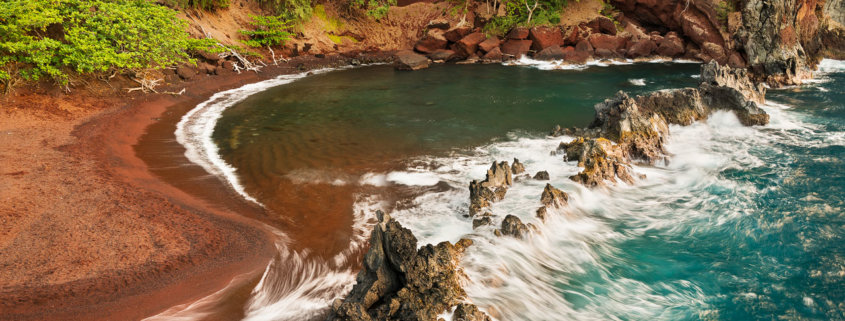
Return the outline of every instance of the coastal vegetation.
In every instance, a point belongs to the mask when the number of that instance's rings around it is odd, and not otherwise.
[[[0,84],[7,93],[17,81],[24,80],[35,81],[47,77],[66,87],[71,82],[73,73],[88,74],[102,73],[107,74],[129,71],[160,68],[191,60],[190,52],[198,50],[219,51],[212,39],[191,39],[187,32],[187,23],[177,17],[177,11],[142,0],[121,0],[115,1],[93,0],[10,0],[0,7]]]

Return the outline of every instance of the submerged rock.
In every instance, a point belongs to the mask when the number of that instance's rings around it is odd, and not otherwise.
[[[473,243],[469,240],[463,239],[454,245],[448,242],[443,242],[435,246],[429,244],[417,249],[416,245],[417,241],[413,234],[387,215],[378,211],[379,223],[374,227],[370,240],[370,249],[365,256],[364,265],[356,278],[357,282],[350,293],[345,299],[335,301],[326,320],[437,320],[437,314],[457,306],[467,315],[484,320],[484,314],[471,304],[464,303],[465,292],[460,285],[461,279],[465,278],[459,266],[459,261],[466,247]]]

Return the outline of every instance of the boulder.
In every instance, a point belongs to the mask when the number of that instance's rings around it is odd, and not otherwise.
[[[478,49],[479,49],[484,53],[488,53],[494,49],[494,48],[498,48],[500,44],[500,40],[498,37],[494,36],[492,37],[487,39],[478,44]]]
[[[550,180],[550,176],[548,172],[546,171],[539,171],[534,175],[533,179],[538,180]]]
[[[656,52],[658,55],[671,58],[681,56],[685,51],[684,46],[684,42],[680,38],[675,35],[668,35],[664,37],[657,44],[658,46]]]
[[[416,51],[428,54],[438,50],[447,48],[448,42],[444,35],[444,31],[440,29],[430,29],[423,38],[417,41],[414,47]]]
[[[541,60],[563,60],[565,57],[564,50],[559,46],[555,45],[546,48],[540,51],[534,55],[534,59]]]
[[[528,28],[522,27],[515,27],[507,34],[506,38],[508,39],[519,40],[524,40],[529,38],[530,32]]]
[[[536,52],[554,46],[562,46],[564,42],[560,28],[554,27],[538,26],[530,29],[529,33],[529,37],[532,42],[532,47]]]
[[[626,55],[630,58],[646,57],[651,56],[653,52],[657,49],[657,45],[649,38],[644,38],[632,43],[631,43],[627,50]]]
[[[176,68],[176,72],[178,76],[184,80],[189,80],[193,78],[197,73],[195,69],[191,67],[183,65]]]
[[[487,62],[501,62],[503,59],[503,54],[499,47],[495,47],[490,51],[483,56],[482,57],[482,61]]]
[[[567,47],[564,51],[564,61],[571,63],[580,64],[585,64],[591,56],[589,52],[583,51],[579,51],[571,47]]]
[[[624,38],[617,36],[608,35],[602,34],[593,34],[588,38],[591,45],[598,53],[598,49],[604,49],[613,52],[618,52],[626,46],[627,40]]]
[[[580,41],[574,47],[576,51],[581,52],[585,52],[590,55],[594,52],[594,48],[593,47],[588,40],[585,39]]]
[[[221,58],[218,53],[212,53],[202,50],[201,50],[197,52],[201,57],[207,61],[211,62],[215,64],[222,59]]]
[[[599,16],[590,23],[591,26],[595,26],[597,30],[596,31],[600,33],[611,35],[617,35],[617,28],[614,22],[610,19],[604,16]]]
[[[480,43],[487,39],[485,34],[480,32],[476,32],[467,35],[457,42],[456,43],[456,53],[463,56],[470,56],[474,54],[477,50]]]
[[[702,46],[703,52],[720,64],[727,64],[728,58],[725,49],[721,46],[715,43],[709,42],[705,42]]]
[[[704,102],[712,109],[730,110],[735,112],[741,123],[747,126],[756,125],[764,125],[768,123],[770,117],[757,105],[765,102],[765,88],[760,84],[753,84],[748,76],[746,69],[735,69],[725,66],[721,66],[715,62],[702,65],[702,68],[699,88]]]
[[[532,42],[531,40],[519,40],[509,39],[501,46],[501,50],[503,54],[517,58],[527,54],[530,50]]]
[[[481,226],[488,225],[492,224],[492,219],[488,216],[484,216],[484,217],[477,219],[472,220],[472,225],[473,229],[475,229]]]
[[[428,58],[424,56],[409,50],[401,51],[396,54],[396,59],[395,68],[399,70],[417,70],[427,68],[429,67],[430,62]]]
[[[458,42],[464,37],[472,32],[472,28],[464,26],[459,27],[455,27],[449,30],[444,33],[444,37],[450,42]]]
[[[445,62],[457,59],[457,56],[455,52],[451,50],[445,49],[438,49],[428,55],[429,58],[434,61],[441,61]]]

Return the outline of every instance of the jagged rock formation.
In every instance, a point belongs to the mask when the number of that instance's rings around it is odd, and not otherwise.
[[[509,187],[513,184],[513,176],[511,168],[506,161],[496,163],[495,161],[487,172],[485,180],[480,182],[476,180],[471,181],[469,188],[470,190],[470,202],[469,215],[474,216],[480,212],[483,208],[489,207],[491,203],[503,199]]]
[[[413,234],[383,212],[377,211],[379,222],[374,228],[370,240],[370,248],[364,258],[364,266],[357,276],[357,282],[346,299],[335,301],[326,320],[362,321],[373,320],[417,320],[422,321],[437,320],[437,315],[456,306],[456,315],[460,314],[467,320],[490,320],[487,316],[473,305],[463,302],[466,293],[460,285],[461,279],[465,278],[459,267],[459,261],[465,249],[473,243],[469,240],[463,239],[454,245],[448,242],[443,242],[435,246],[429,244],[417,249],[417,241]]]
[[[663,159],[665,153],[663,144],[669,132],[668,124],[688,125],[695,121],[707,118],[713,110],[732,110],[745,126],[768,124],[768,115],[757,105],[764,102],[765,89],[760,85],[753,85],[744,69],[735,69],[712,62],[702,66],[700,87],[659,91],[632,98],[623,92],[595,106],[596,117],[588,129],[562,129],[556,127],[553,135],[572,135],[577,137],[573,141],[560,144],[558,151],[562,153],[565,161],[575,161],[585,169],[570,179],[590,186],[602,185],[606,181],[615,182],[617,178],[631,184],[633,180],[630,169],[630,161],[652,164]]]
[[[500,229],[496,230],[494,233],[498,236],[510,236],[516,238],[521,239],[533,228],[533,224],[525,224],[517,217],[513,215],[507,215],[503,221],[502,221]]]
[[[549,208],[554,208],[558,209],[568,204],[569,197],[568,194],[556,188],[547,183],[541,196],[541,202],[542,206],[538,208],[536,212],[536,216],[541,220],[545,220]]]
[[[829,0],[825,2],[822,12],[824,16],[819,31],[820,40],[822,47],[823,55],[835,59],[845,59],[845,0]]]

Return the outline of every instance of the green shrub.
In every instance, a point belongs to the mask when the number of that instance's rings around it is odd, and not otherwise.
[[[181,8],[192,8],[210,10],[214,10],[222,8],[229,8],[229,0],[159,0],[164,4],[172,7]]]
[[[519,26],[529,26],[555,24],[560,23],[560,15],[563,8],[567,3],[566,0],[541,0],[537,2],[537,6],[532,15],[531,21],[528,21],[529,11],[526,5],[526,0],[503,0],[501,4],[505,6],[506,15],[501,17],[495,17],[486,25],[484,30],[489,34],[500,35],[504,34],[514,27]],[[527,0],[528,5],[533,7],[535,1],[531,0]]]
[[[397,0],[351,0],[349,3],[350,7],[355,10],[366,10],[367,15],[375,19],[376,20],[380,20],[387,16],[388,11],[390,6],[394,6],[397,5]]]
[[[304,21],[311,17],[313,10],[311,0],[258,0],[258,2],[273,9],[277,15],[283,16],[285,19],[297,22]]]
[[[280,16],[261,16],[249,15],[254,20],[250,23],[256,28],[253,30],[239,30],[240,33],[249,37],[249,40],[244,41],[245,44],[252,47],[258,47],[273,46],[283,44],[293,36],[291,30],[294,25],[293,20]]]
[[[18,76],[26,80],[37,80],[45,76],[49,77],[62,84],[68,84],[69,72],[87,73],[134,70],[165,67],[190,59],[188,51],[200,49],[214,50],[214,42],[208,39],[190,39],[186,31],[187,23],[176,17],[177,11],[142,0],[6,0],[0,6],[0,79],[7,91],[12,80]]]

